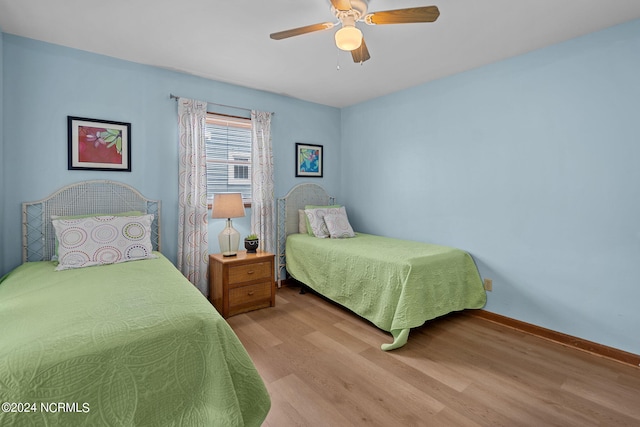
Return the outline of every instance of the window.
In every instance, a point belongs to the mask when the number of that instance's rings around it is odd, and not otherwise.
[[[250,168],[250,154],[248,157],[246,153],[237,152],[233,152],[229,154],[229,162],[228,173],[229,173],[228,177],[229,183],[232,183],[236,185],[251,185],[249,172]]]
[[[252,128],[250,119],[212,114],[208,114],[206,120],[205,139],[207,162],[207,185],[208,203],[211,204],[214,193],[227,192],[240,192],[246,205],[251,203],[251,132]]]

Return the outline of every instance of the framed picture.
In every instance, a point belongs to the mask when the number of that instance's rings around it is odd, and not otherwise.
[[[323,177],[323,145],[315,145],[296,143],[296,177]]]
[[[131,124],[127,123],[68,116],[68,170],[77,170],[124,171],[131,172]]]

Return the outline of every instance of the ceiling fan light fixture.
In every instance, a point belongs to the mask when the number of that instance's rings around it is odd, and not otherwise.
[[[360,47],[362,40],[363,36],[361,31],[354,26],[349,25],[345,25],[335,33],[335,41],[338,48],[345,51],[351,51],[356,49]]]

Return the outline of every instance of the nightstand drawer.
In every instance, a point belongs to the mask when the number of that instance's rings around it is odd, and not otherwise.
[[[266,278],[271,278],[273,273],[272,271],[273,267],[271,262],[259,262],[250,264],[234,266],[229,267],[229,284],[241,283]]]
[[[234,288],[229,290],[229,311],[230,315],[265,307],[269,307],[271,298],[273,284],[269,281],[256,284]]]

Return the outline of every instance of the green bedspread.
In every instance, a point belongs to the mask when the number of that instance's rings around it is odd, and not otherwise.
[[[260,426],[270,407],[270,400],[263,382],[246,352],[230,327],[202,295],[168,260],[157,253],[160,258],[65,271],[54,271],[55,264],[50,262],[33,262],[22,265],[0,280],[0,404],[0,425],[55,426]]]
[[[382,346],[385,351],[405,345],[410,328],[420,326],[426,321],[450,312],[470,308],[482,308],[486,302],[486,295],[476,265],[468,253],[458,249],[436,245],[357,233],[356,237],[344,239],[322,239],[302,234],[288,235],[286,243],[286,267],[291,276],[321,294],[353,311],[394,336],[394,344]]]

